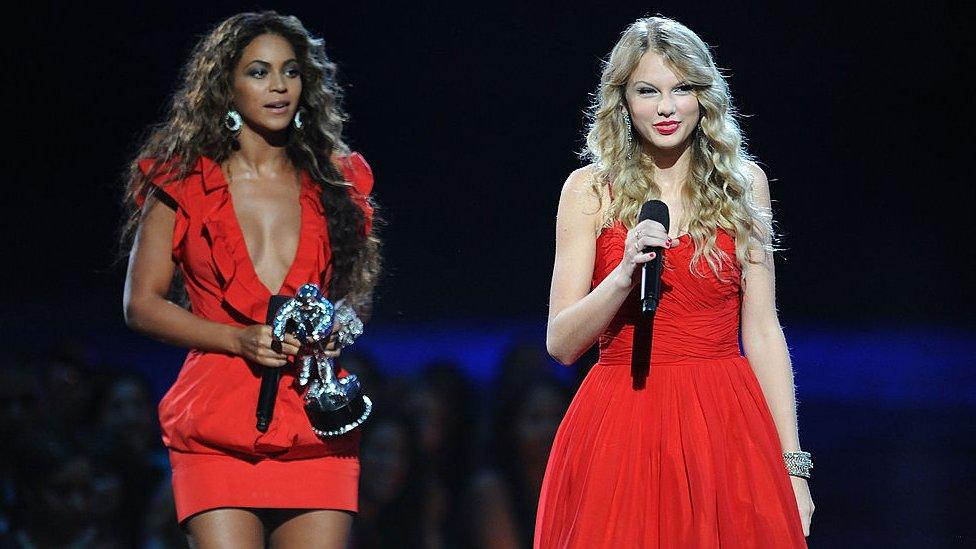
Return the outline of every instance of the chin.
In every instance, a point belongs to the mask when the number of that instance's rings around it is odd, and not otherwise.
[[[271,123],[255,125],[254,129],[259,133],[272,133],[270,134],[285,132],[290,126],[292,121],[283,122],[279,120]]]
[[[651,145],[656,149],[665,150],[670,150],[683,147],[689,141],[690,137],[686,135],[683,136],[673,135],[671,136],[655,136],[655,138],[650,140]]]

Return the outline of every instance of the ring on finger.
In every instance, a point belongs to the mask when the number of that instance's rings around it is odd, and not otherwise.
[[[282,342],[281,340],[277,338],[273,338],[270,346],[272,350],[279,354],[282,353],[283,348],[282,346]]]

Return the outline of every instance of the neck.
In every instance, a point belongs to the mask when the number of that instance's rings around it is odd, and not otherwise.
[[[678,194],[687,181],[691,166],[691,154],[690,139],[678,147],[671,149],[644,149],[652,161],[652,178],[661,190],[662,194]]]
[[[291,164],[287,154],[287,132],[279,132],[268,134],[259,133],[245,126],[238,135],[239,149],[231,154],[231,159],[239,166],[255,174],[273,174],[290,167]]]

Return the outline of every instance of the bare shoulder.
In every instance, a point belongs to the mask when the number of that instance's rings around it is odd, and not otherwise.
[[[575,191],[591,191],[596,183],[596,176],[597,170],[594,164],[589,165],[579,168],[570,173],[564,185],[564,190],[569,189]]]
[[[755,162],[750,160],[746,163],[749,174],[752,180],[751,183],[753,196],[761,206],[768,207],[771,205],[769,182],[766,174],[762,168]]]
[[[563,186],[560,199],[560,207],[571,207],[572,210],[589,215],[594,215],[600,212],[603,200],[601,200],[606,193],[603,186],[596,185],[596,168],[592,164],[573,171],[566,180]]]
[[[749,173],[751,175],[752,179],[753,188],[759,191],[766,190],[768,193],[768,179],[764,170],[754,161],[750,160],[746,162]]]

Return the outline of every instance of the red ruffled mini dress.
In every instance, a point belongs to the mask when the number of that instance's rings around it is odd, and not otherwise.
[[[564,417],[553,444],[540,497],[535,534],[535,548],[791,548],[806,547],[792,486],[784,465],[777,433],[757,378],[739,348],[740,280],[733,237],[719,230],[716,243],[733,261],[723,261],[722,283],[703,260],[697,267],[700,277],[688,270],[695,246],[689,235],[682,236],[677,247],[666,250],[660,304],[654,320],[650,365],[642,388],[633,382],[631,358],[639,304],[635,293],[626,301],[599,340],[600,361],[591,368]],[[592,284],[597,285],[619,264],[627,230],[619,221],[599,235]]]
[[[296,381],[296,366],[283,367],[272,421],[266,433],[257,431],[255,413],[261,379],[260,369],[236,355],[190,350],[176,381],[158,406],[164,444],[169,448],[177,513],[180,522],[200,512],[220,507],[333,509],[357,511],[359,466],[358,453],[360,434],[358,429],[342,436],[323,439],[315,435],[303,408],[302,391]],[[171,255],[182,271],[192,313],[208,320],[237,326],[264,323],[271,294],[254,271],[234,209],[232,197],[219,164],[202,156],[191,174],[181,181],[166,183],[163,175],[156,180],[177,210]],[[278,294],[294,295],[302,284],[315,283],[327,289],[331,271],[329,236],[319,186],[304,172],[300,180],[301,231],[294,261]],[[361,155],[357,153],[336,160],[350,186],[351,198],[365,211],[369,231],[373,212],[366,199],[373,185],[372,171]],[[142,160],[139,167],[147,173],[153,161]]]

